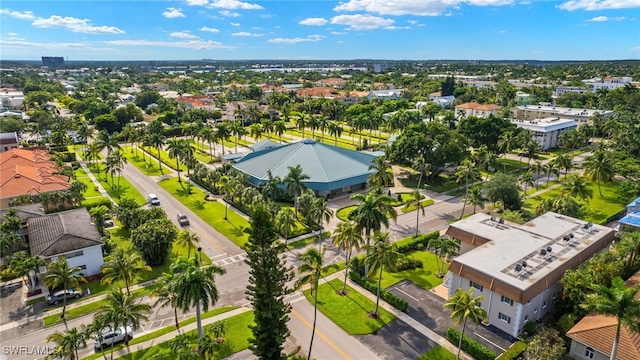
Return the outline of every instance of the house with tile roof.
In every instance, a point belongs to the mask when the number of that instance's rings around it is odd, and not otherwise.
[[[587,315],[569,330],[565,335],[571,339],[571,345],[569,350],[569,354],[572,358],[584,360],[609,360],[616,332],[617,324],[617,317],[592,313]],[[635,360],[640,359],[640,333],[631,332],[626,326],[622,326],[620,330],[620,336],[617,354],[617,360]],[[640,283],[640,272],[637,272],[625,282],[627,286],[638,286]]]
[[[367,178],[374,170],[368,170],[375,156],[370,154],[350,150],[317,142],[311,139],[305,139],[298,142],[264,150],[249,153],[233,165],[234,168],[249,175],[249,182],[255,186],[259,186],[268,180],[268,170],[273,176],[286,177],[289,172],[289,167],[301,166],[304,174],[308,175],[309,179],[302,181],[308,188],[315,191],[318,196],[331,196],[341,193],[355,191],[365,188]]]
[[[514,337],[518,336],[527,321],[536,321],[549,312],[559,298],[561,287],[559,282],[566,270],[575,268],[612,243],[615,237],[613,229],[555,213],[549,212],[521,225],[487,214],[479,213],[450,225],[445,233],[460,243],[460,255],[452,259],[444,284],[448,289],[450,298],[459,287],[467,291],[473,287],[475,296],[484,296],[481,305],[487,312],[489,321],[486,323]]]
[[[7,150],[18,148],[19,142],[19,138],[16,132],[9,132],[5,133],[0,133],[0,153],[2,152],[9,151]]]
[[[491,115],[496,116],[498,112],[501,108],[501,106],[494,104],[481,104],[474,102],[469,102],[461,104],[455,106],[455,111],[456,115],[461,116],[465,118],[470,116],[483,117],[487,117]]]
[[[70,186],[68,177],[62,175],[56,174],[57,168],[56,164],[52,161],[50,155],[44,150],[33,150],[22,148],[17,148],[4,152],[0,153],[0,208],[5,208],[9,206],[12,199],[21,195],[25,195],[35,197],[44,192],[51,192],[69,189]]]
[[[62,257],[66,258],[70,267],[80,267],[83,275],[88,276],[100,274],[103,263],[102,247],[104,243],[86,208],[75,209],[27,219],[27,224],[30,253],[32,257],[40,256],[48,263]]]

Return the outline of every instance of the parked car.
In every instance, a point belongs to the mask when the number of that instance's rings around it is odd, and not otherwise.
[[[125,327],[119,327],[114,330],[110,328],[102,333],[101,337],[94,339],[94,349],[99,352],[102,349],[110,347],[114,345],[125,341]],[[126,337],[129,342],[133,337],[133,330],[131,326],[126,326]]]
[[[76,299],[80,298],[82,294],[76,290],[74,289],[67,289],[65,293],[65,289],[54,293],[47,296],[46,298],[46,302],[51,305],[56,305],[60,303],[64,300],[66,294],[66,296],[67,300],[72,299]]]
[[[149,194],[148,193],[147,200],[150,205],[156,206],[160,206],[160,202],[156,194],[151,194],[153,193]]]
[[[180,214],[180,212],[177,216],[178,223],[182,226],[187,226],[189,225],[189,221],[186,215],[184,214]]]

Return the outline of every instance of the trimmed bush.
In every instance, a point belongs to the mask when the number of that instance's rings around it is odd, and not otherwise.
[[[405,312],[409,306],[407,301],[396,296],[392,293],[385,290],[381,290],[381,298],[399,310]],[[367,290],[376,295],[378,290],[377,284],[367,279],[354,271],[350,271],[349,278]]]
[[[108,209],[112,210],[113,206],[112,202],[109,198],[105,197],[100,198],[87,200],[83,201],[83,206],[87,207],[87,211],[89,211],[95,207],[103,205],[107,207]]]
[[[423,268],[423,263],[421,260],[415,259],[409,256],[405,256],[405,257],[399,259],[396,264],[396,268],[394,272],[398,272],[410,269]]]
[[[462,343],[462,349],[477,360],[493,360],[496,358],[496,354],[479,343],[465,335],[463,336]],[[449,341],[456,346],[458,346],[460,338],[460,332],[453,328],[448,328],[446,335],[448,341]]]
[[[418,237],[411,237],[400,241],[396,243],[396,251],[403,253],[415,250],[422,250],[426,248],[431,240],[439,237],[440,235],[438,231],[433,232],[428,234],[419,235]]]

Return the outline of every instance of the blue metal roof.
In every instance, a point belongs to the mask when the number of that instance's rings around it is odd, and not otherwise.
[[[640,197],[638,197],[638,198],[634,200],[626,206],[629,207],[634,207],[638,205],[640,205]]]
[[[304,174],[311,177],[303,182],[311,189],[328,191],[366,182],[367,177],[374,171],[368,169],[375,156],[365,153],[350,150],[326,144],[320,143],[310,139],[305,139],[298,142],[278,147],[250,153],[236,163],[233,167],[250,175],[250,182],[256,186],[268,179],[267,172],[271,171],[273,175],[284,179],[289,172],[289,167],[301,166]]]
[[[632,226],[639,227],[640,229],[640,212],[633,212],[626,215],[626,216],[619,220],[619,223],[626,225],[630,225]]]

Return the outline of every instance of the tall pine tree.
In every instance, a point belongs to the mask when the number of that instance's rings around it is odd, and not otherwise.
[[[294,275],[291,267],[286,267],[285,260],[281,256],[285,250],[285,245],[277,240],[277,234],[269,213],[262,205],[258,205],[253,212],[249,240],[246,246],[247,254],[246,262],[251,268],[247,290],[247,299],[252,303],[254,310],[255,325],[250,327],[254,336],[249,340],[253,354],[262,360],[286,359],[286,355],[283,352],[283,344],[290,334],[287,324],[289,319],[290,305],[284,302],[284,297],[294,291],[286,284],[292,280]]]

